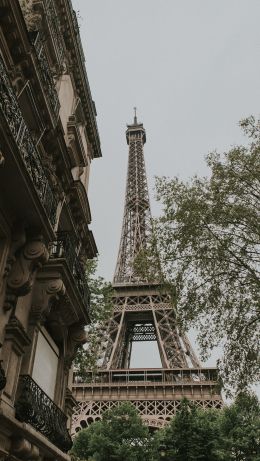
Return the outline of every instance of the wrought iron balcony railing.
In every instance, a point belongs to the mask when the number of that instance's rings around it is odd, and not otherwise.
[[[47,177],[37,150],[35,146],[26,123],[24,119],[6,70],[3,60],[0,55],[0,108],[13,137],[16,143],[27,170],[36,189],[47,214],[52,225],[55,223],[57,203]]]
[[[77,243],[73,235],[69,232],[57,232],[57,239],[52,243],[51,252],[51,257],[56,258],[65,258],[72,274],[74,278],[79,292],[85,306],[89,307],[90,299],[90,293],[87,282],[84,267],[80,262],[76,250]]]
[[[64,59],[65,49],[64,41],[60,22],[59,17],[56,10],[55,3],[53,0],[46,0],[45,4],[46,10],[46,17],[49,28],[50,29],[51,37],[54,47],[56,54],[58,66],[61,67]]]
[[[43,37],[41,36],[40,32],[31,32],[30,34],[32,42],[35,48],[39,64],[40,74],[43,85],[45,89],[45,93],[47,97],[48,104],[51,108],[53,112],[55,122],[58,119],[60,105],[59,101],[58,96],[53,79],[53,76],[45,53]]]
[[[21,375],[20,378],[18,392],[18,398],[15,403],[16,413],[16,417],[19,421],[28,423],[45,436],[56,446],[63,451],[66,452],[71,448],[72,442],[66,425],[67,423],[67,417],[29,375]]]

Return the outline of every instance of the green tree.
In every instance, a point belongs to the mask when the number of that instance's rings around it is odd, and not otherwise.
[[[77,352],[74,362],[75,369],[78,375],[84,379],[87,371],[95,371],[102,359],[106,344],[106,324],[110,317],[113,307],[112,301],[113,291],[112,285],[106,281],[101,277],[96,276],[97,264],[97,260],[88,260],[86,270],[86,275],[91,296],[90,299],[90,313],[91,323],[86,328],[87,341],[85,345],[80,347]]]
[[[151,443],[148,429],[143,423],[135,408],[129,403],[123,403],[120,406],[108,411],[104,412],[102,421],[95,422],[89,428],[81,430],[76,437],[73,444],[72,454],[81,460],[87,460],[90,456],[96,461],[105,461],[120,460],[131,461],[145,461],[151,460]]]
[[[184,399],[181,404],[180,410],[172,420],[169,426],[164,430],[163,441],[165,445],[168,459],[172,459],[175,461],[217,461],[220,459],[217,452],[219,444],[220,434],[220,427],[219,423],[220,417],[220,412],[215,410],[205,410],[197,408],[189,401]]]
[[[195,325],[199,333],[198,338],[203,360],[207,358],[211,350],[219,344],[223,349],[223,357],[219,363],[220,375],[226,384],[226,391],[234,389],[244,389],[249,383],[256,382],[260,377],[259,355],[260,333],[259,323],[260,319],[259,290],[260,284],[260,124],[252,117],[241,122],[241,126],[250,139],[246,147],[235,147],[221,156],[216,153],[208,155],[207,162],[211,175],[207,178],[195,177],[186,183],[176,178],[157,178],[156,186],[157,198],[162,203],[162,215],[154,221],[154,238],[157,246],[157,250],[138,261],[142,271],[142,259],[147,259],[143,267],[154,266],[152,259],[160,255],[164,284],[171,286],[177,308],[178,319],[180,327],[185,330]]]
[[[240,393],[237,397],[234,403],[223,409],[220,427],[221,431],[221,443],[219,449],[220,459],[224,461],[260,461],[260,408],[259,401],[256,396],[248,393]]]

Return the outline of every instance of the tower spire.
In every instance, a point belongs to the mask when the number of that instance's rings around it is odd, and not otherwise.
[[[137,125],[137,107],[134,107],[134,124]]]
[[[134,125],[127,125],[126,137],[129,147],[127,181],[126,190],[124,212],[123,223],[119,250],[114,277],[114,284],[147,282],[147,280],[140,280],[140,278],[135,272],[134,265],[134,261],[139,252],[146,247],[148,243],[148,239],[151,229],[151,215],[145,167],[143,147],[146,141],[146,133],[142,123],[137,123],[136,106],[134,109]]]

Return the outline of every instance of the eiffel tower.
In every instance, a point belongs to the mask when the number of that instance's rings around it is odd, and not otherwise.
[[[152,428],[162,427],[176,414],[182,398],[186,397],[202,408],[221,408],[222,400],[217,384],[217,369],[202,367],[186,335],[181,333],[176,322],[176,312],[169,295],[163,291],[159,283],[149,281],[136,273],[134,261],[140,250],[147,247],[151,230],[151,215],[143,148],[146,141],[146,133],[142,123],[138,123],[135,109],[134,123],[127,126],[126,135],[129,152],[125,204],[121,239],[113,283],[115,294],[113,301],[113,314],[108,326],[106,351],[102,368],[97,372],[87,374],[86,382],[73,382],[73,394],[78,403],[73,418],[73,434],[101,418],[104,411],[114,407],[125,401],[132,402],[147,425]],[[132,344],[140,341],[157,341],[162,368],[130,368]]]

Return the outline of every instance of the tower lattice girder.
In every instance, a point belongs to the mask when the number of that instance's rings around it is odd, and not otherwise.
[[[114,299],[114,312],[108,328],[109,344],[107,349],[103,366],[106,368],[129,368],[129,359],[127,359],[127,352],[131,346],[131,330],[137,325],[141,323],[143,327],[151,326],[155,338],[157,342],[163,367],[168,368],[193,366],[200,367],[200,363],[197,358],[190,344],[186,335],[181,335],[177,328],[176,319],[176,315],[169,297],[166,293],[162,294],[158,285],[149,286],[143,285],[132,287],[132,291],[129,295],[129,287],[117,287],[116,292],[117,296]]]
[[[146,134],[142,124],[138,124],[136,119],[134,125],[129,125],[126,134],[129,150],[127,178],[125,202],[123,222],[120,244],[114,279],[114,284],[140,282],[139,277],[135,274],[134,267],[134,259],[141,249],[145,248],[151,228],[151,214],[143,150],[143,146],[146,141]]]
[[[78,403],[73,419],[73,433],[101,418],[103,411],[118,405],[123,401],[130,401],[135,405],[144,421],[151,427],[161,427],[167,423],[176,412],[183,397],[187,397],[197,405],[204,408],[218,408],[222,406],[222,400],[217,384],[217,373],[215,368],[202,368],[186,334],[182,334],[178,328],[175,309],[169,297],[156,280],[152,282],[140,277],[135,270],[134,261],[140,250],[148,247],[152,224],[143,150],[146,134],[142,124],[138,123],[135,115],[134,124],[128,126],[126,133],[129,152],[125,204],[122,231],[113,285],[115,292],[113,313],[107,327],[107,344],[102,368],[94,374],[88,373],[86,382],[82,383],[76,378],[73,387],[74,395]],[[130,369],[130,362],[133,341],[156,340],[162,365],[161,369]]]

